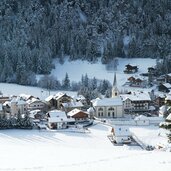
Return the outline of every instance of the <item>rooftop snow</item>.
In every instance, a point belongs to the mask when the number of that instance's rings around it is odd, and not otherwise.
[[[93,106],[118,106],[119,104],[119,106],[124,104],[122,102],[122,101],[120,97],[115,97],[117,98],[107,98],[99,99],[99,98],[92,100]]]
[[[124,102],[126,99],[130,99],[132,101],[151,101],[151,100],[150,96],[148,92],[144,92],[136,91],[135,92],[131,92],[131,94],[122,94],[120,95]]]

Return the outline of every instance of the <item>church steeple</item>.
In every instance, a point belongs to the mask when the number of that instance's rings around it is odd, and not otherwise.
[[[117,87],[116,73],[114,73],[114,77],[112,91],[112,98],[118,97],[119,95],[119,91]]]

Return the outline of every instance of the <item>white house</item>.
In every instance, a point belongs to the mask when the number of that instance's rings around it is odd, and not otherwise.
[[[113,140],[118,144],[129,143],[131,143],[131,132],[130,132],[128,127],[124,126],[114,126],[111,131]]]
[[[63,129],[67,128],[67,124],[68,122],[72,122],[76,121],[72,118],[67,118],[66,113],[64,111],[56,110],[51,110],[53,111],[49,111],[47,114],[48,122],[48,126],[52,129]]]
[[[18,114],[19,111],[21,114],[26,114],[27,110],[27,104],[22,98],[18,97],[13,97],[9,104],[10,104],[10,109],[11,115],[15,115]]]
[[[112,118],[123,117],[123,103],[119,95],[119,92],[116,85],[116,73],[114,76],[114,80],[112,90],[112,97],[110,98],[101,98],[103,99],[98,98],[91,101],[94,109],[95,109],[95,115],[96,117],[107,118]]]
[[[32,98],[32,99],[25,101],[27,102],[27,106],[28,110],[34,110],[38,109],[43,110],[46,108],[46,103],[36,98]]]
[[[151,100],[150,96],[148,92],[136,91],[137,92],[132,92],[128,94],[124,94],[120,95],[123,101],[124,110],[127,112],[140,112],[149,111],[150,109],[150,104]]]

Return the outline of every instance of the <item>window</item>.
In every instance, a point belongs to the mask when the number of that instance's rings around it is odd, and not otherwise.
[[[99,116],[103,117],[103,108],[99,108],[98,111],[98,116],[101,117]]]
[[[108,110],[108,117],[114,117],[114,108],[112,107],[111,106]]]

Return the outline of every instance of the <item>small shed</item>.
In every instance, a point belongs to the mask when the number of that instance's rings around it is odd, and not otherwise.
[[[129,128],[125,126],[114,126],[111,131],[114,141],[118,144],[131,143],[131,135],[132,137],[130,130],[129,132]]]

